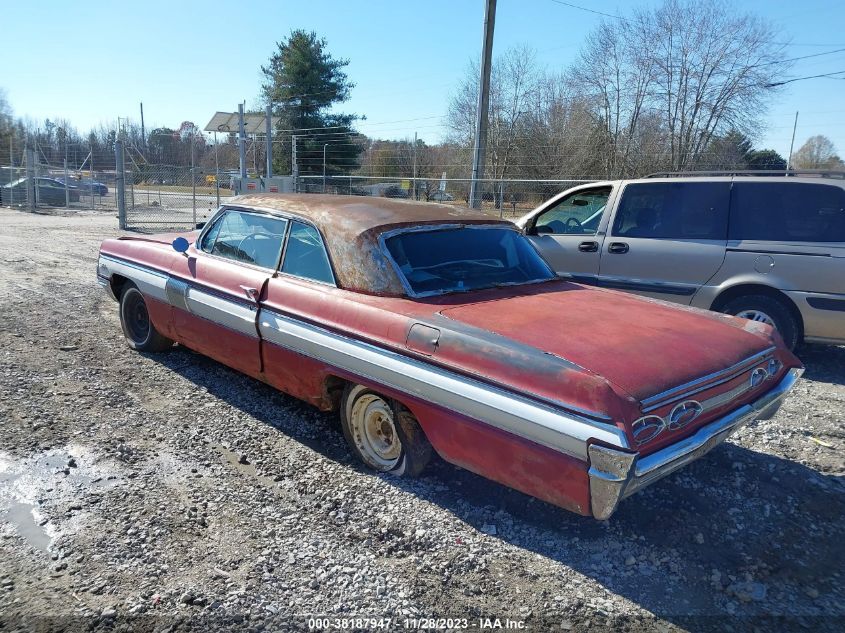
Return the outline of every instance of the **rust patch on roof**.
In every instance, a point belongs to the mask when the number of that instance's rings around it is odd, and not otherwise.
[[[513,229],[513,223],[474,210],[442,204],[370,197],[305,194],[266,194],[262,193],[234,197],[227,205],[275,211],[282,215],[302,218],[315,225],[321,233],[326,244],[339,285],[346,289],[377,295],[400,296],[405,294],[402,284],[381,249],[378,239],[383,232],[424,225],[461,224],[501,224]]]

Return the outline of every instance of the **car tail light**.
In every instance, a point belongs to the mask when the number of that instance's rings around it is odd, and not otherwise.
[[[663,418],[655,415],[650,415],[637,419],[632,425],[632,432],[636,445],[640,446],[652,440],[665,429],[666,424]]]

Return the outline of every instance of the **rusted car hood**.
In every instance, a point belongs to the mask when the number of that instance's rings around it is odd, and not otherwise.
[[[608,290],[589,288],[575,284],[555,284],[554,288],[542,289],[518,296],[481,301],[443,309],[440,313],[445,317],[493,332],[570,361],[606,379],[638,400],[643,399],[707,374],[727,368],[773,345],[767,330],[755,332],[742,329],[759,327],[745,320],[665,303]]]

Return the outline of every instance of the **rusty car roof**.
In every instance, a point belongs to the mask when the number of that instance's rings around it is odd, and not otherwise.
[[[515,229],[512,223],[474,210],[435,203],[419,202],[376,197],[311,194],[283,194],[257,193],[234,197],[224,205],[258,209],[303,218],[314,224],[320,231],[326,244],[338,283],[343,288],[371,294],[400,296],[406,293],[396,272],[382,251],[378,238],[384,232],[425,225],[464,224],[499,224]]]

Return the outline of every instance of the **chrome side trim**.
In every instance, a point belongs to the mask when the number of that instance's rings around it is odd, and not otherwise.
[[[686,397],[728,381],[750,368],[750,366],[762,361],[775,350],[774,346],[755,354],[727,368],[696,379],[642,400],[643,412],[646,413],[660,407],[677,398]]]
[[[206,319],[214,323],[251,337],[258,338],[256,327],[256,316],[257,310],[256,306],[228,300],[217,295],[209,293],[192,286],[188,286],[185,301],[188,311],[196,316]]]
[[[792,368],[776,386],[758,399],[701,428],[692,435],[666,448],[644,457],[624,451],[594,444],[590,446],[590,468],[589,473],[593,517],[604,520],[610,516],[620,500],[672,473],[689,463],[699,458],[721,443],[735,431],[751,421],[769,419],[776,413],[786,395],[803,373],[803,369]]]
[[[189,285],[185,282],[170,275],[166,281],[165,290],[169,303],[173,306],[188,311],[187,302],[187,294]]]
[[[107,271],[106,277],[110,278],[114,274],[118,274],[132,280],[143,294],[166,303],[168,299],[165,289],[168,275],[163,272],[137,264],[113,258],[106,255],[99,255],[98,269]]]
[[[464,376],[370,344],[343,336],[322,328],[262,308],[259,321],[260,335],[269,342],[402,392],[443,406],[458,413],[581,460],[587,460],[587,441],[591,438],[627,449],[628,443],[624,433],[616,427],[562,412],[552,407]]]

